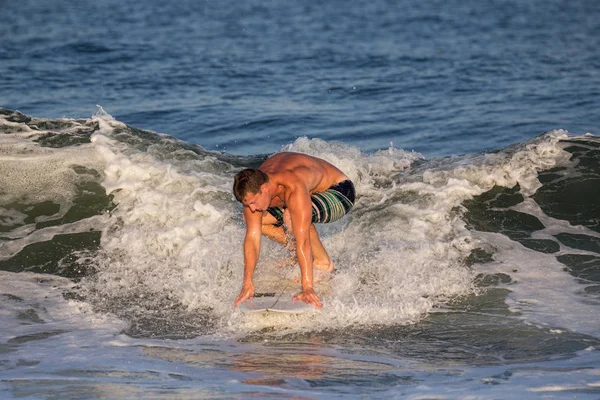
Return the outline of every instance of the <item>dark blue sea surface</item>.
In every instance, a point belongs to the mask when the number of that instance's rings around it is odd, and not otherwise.
[[[0,2],[0,398],[217,398],[598,399],[600,389],[600,253],[600,49],[600,4],[596,1],[299,1],[11,1]],[[232,308],[242,282],[244,226],[240,206],[230,191],[235,172],[255,166],[279,150],[308,153],[337,165],[354,183],[358,194],[352,211],[339,221],[316,226],[337,270],[314,285],[325,307],[304,315],[244,314]],[[254,281],[257,290],[289,298],[297,292],[298,271],[291,251],[264,239]]]
[[[296,2],[274,1],[90,1],[72,2],[26,0],[0,3],[0,13],[6,17],[0,27],[0,106],[40,117],[89,117],[98,103],[119,120],[137,127],[165,133],[204,147],[239,154],[271,153],[300,136],[353,143],[367,152],[393,146],[431,156],[459,154],[499,148],[554,129],[564,129],[577,134],[598,133],[600,94],[600,4],[595,1],[536,0],[524,2],[502,0],[488,1],[310,1]]]

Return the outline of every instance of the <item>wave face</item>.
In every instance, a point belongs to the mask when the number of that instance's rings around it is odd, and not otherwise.
[[[20,274],[42,273],[67,278],[74,284],[63,287],[65,298],[88,305],[94,313],[114,315],[127,323],[126,333],[135,336],[185,337],[264,330],[301,332],[409,325],[427,318],[434,311],[453,311],[476,306],[484,299],[496,299],[496,305],[530,322],[594,335],[598,324],[586,317],[598,310],[600,271],[600,141],[593,135],[574,137],[563,131],[553,131],[495,152],[426,160],[420,154],[393,148],[368,154],[350,145],[301,137],[281,150],[307,153],[327,160],[340,168],[356,183],[357,204],[350,214],[336,223],[318,226],[325,246],[336,263],[337,273],[316,288],[323,291],[326,306],[307,321],[283,316],[261,321],[233,312],[232,303],[241,286],[243,268],[241,207],[230,192],[234,174],[241,169],[259,165],[267,156],[237,156],[215,152],[166,136],[126,126],[101,110],[90,119],[41,119],[0,108],[0,270]],[[256,289],[272,280],[294,279],[299,271],[289,264],[290,251],[263,239],[261,258],[256,274]]]

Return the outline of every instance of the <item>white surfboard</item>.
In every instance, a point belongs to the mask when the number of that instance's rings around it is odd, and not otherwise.
[[[307,304],[302,301],[293,301],[291,296],[288,294],[284,294],[280,296],[273,293],[259,294],[253,298],[245,301],[239,305],[239,310],[244,313],[276,313],[297,314],[311,312],[317,310],[314,306]]]

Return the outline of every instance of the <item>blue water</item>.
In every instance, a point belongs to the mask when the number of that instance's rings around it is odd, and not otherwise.
[[[600,124],[600,53],[596,44],[600,33],[600,6],[595,1],[449,1],[361,1],[345,2],[219,1],[140,2],[128,1],[85,1],[68,4],[32,1],[2,2],[1,12],[11,18],[0,26],[0,105],[40,117],[89,117],[99,103],[118,120],[134,126],[176,136],[209,149],[244,155],[274,152],[300,135],[354,144],[367,151],[394,146],[432,156],[470,153],[502,147],[554,129],[566,129],[576,134],[596,133]]]
[[[594,316],[600,311],[600,113],[600,3],[586,0],[478,1],[178,1],[0,1],[0,337],[0,397],[13,398],[461,398],[599,398],[600,323]],[[340,223],[318,227],[339,271],[322,287],[325,309],[310,317],[247,318],[231,309],[242,275],[240,208],[229,191],[234,173],[283,148],[322,157],[339,166],[357,184],[357,205]],[[288,253],[265,240],[256,285],[269,285],[271,276],[291,280],[293,272],[280,267]]]

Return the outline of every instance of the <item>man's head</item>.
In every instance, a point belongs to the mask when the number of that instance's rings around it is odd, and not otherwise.
[[[238,201],[244,204],[250,194],[251,195],[260,194],[264,184],[268,183],[269,179],[267,174],[257,169],[244,169],[235,176],[233,187],[233,191],[235,196]]]

